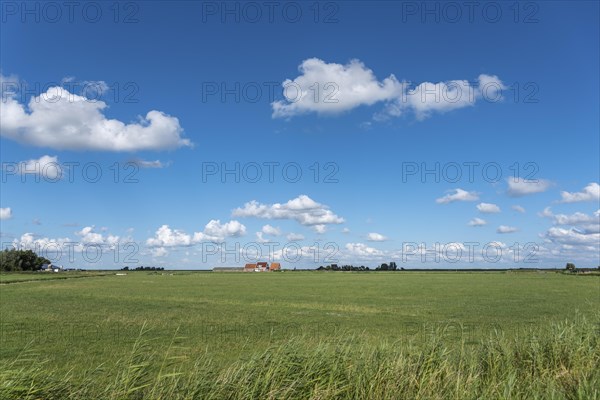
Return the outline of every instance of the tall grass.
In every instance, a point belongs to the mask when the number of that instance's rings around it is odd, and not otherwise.
[[[226,367],[216,368],[207,356],[189,361],[185,349],[179,346],[180,338],[176,332],[166,350],[159,354],[153,350],[153,340],[149,339],[144,327],[129,353],[121,359],[109,370],[100,366],[83,371],[72,371],[62,376],[49,375],[47,366],[27,350],[13,360],[0,365],[0,399],[306,399],[578,399],[583,400],[600,399],[600,333],[597,325],[579,315],[573,320],[555,324],[545,329],[537,328],[510,338],[498,331],[474,345],[464,342],[444,343],[443,334],[431,336],[425,343],[396,342],[383,340],[378,345],[369,345],[358,335],[341,335],[325,340],[315,341],[306,337],[295,337]]]

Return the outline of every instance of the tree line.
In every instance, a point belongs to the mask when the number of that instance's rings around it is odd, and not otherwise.
[[[316,269],[322,271],[389,271],[404,270],[404,268],[398,268],[395,262],[383,263],[374,269],[372,270],[368,267],[362,266],[364,265],[359,266],[347,265],[338,266],[337,264],[333,264],[325,266],[321,266]]]
[[[4,249],[0,253],[0,271],[35,271],[40,270],[43,264],[48,264],[52,263],[48,259],[39,256],[31,250]]]

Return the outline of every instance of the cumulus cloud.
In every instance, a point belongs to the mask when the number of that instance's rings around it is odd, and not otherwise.
[[[287,240],[291,242],[294,241],[301,241],[305,239],[305,237],[301,234],[293,233],[289,233],[286,238],[287,238]]]
[[[111,246],[118,244],[119,240],[119,236],[111,235],[110,234],[106,236],[100,233],[96,232],[94,226],[88,226],[75,233],[80,237],[80,242],[83,244],[91,244]],[[106,231],[106,229],[102,229],[102,231]]]
[[[198,242],[203,241],[221,242],[228,237],[238,237],[246,234],[246,227],[235,219],[221,225],[220,220],[211,220],[205,227],[204,231],[199,233],[194,233],[194,240]]]
[[[73,245],[75,244],[68,238],[51,239],[46,237],[41,237],[32,233],[25,233],[19,238],[15,238],[12,244],[14,248],[24,250],[31,250],[43,256],[48,257],[49,253],[57,254],[58,253],[62,254],[63,250],[66,248],[65,244],[69,244]]]
[[[0,208],[0,220],[4,220],[12,218],[12,211],[10,207],[6,207],[4,208]]]
[[[569,226],[577,229],[577,231],[583,234],[600,233],[600,210],[598,210],[591,215],[580,212],[576,212],[570,215],[562,214],[554,214],[549,207],[547,207],[538,215],[552,219],[555,225]]]
[[[426,118],[434,112],[444,112],[474,105],[477,100],[484,98],[490,101],[499,101],[502,96],[501,92],[505,87],[501,80],[496,76],[481,74],[474,84],[464,80],[454,80],[436,83],[426,82],[413,86],[406,82],[401,82],[392,74],[380,81],[376,77],[372,70],[359,60],[352,60],[346,64],[329,63],[317,58],[303,60],[298,68],[300,75],[293,79],[286,79],[283,83],[285,99],[272,102],[273,118],[288,118],[306,113],[333,114],[344,112],[362,106],[368,106],[378,103],[384,103],[384,110],[376,115],[376,119],[384,119],[391,116],[398,116],[410,110],[420,119]]]
[[[569,203],[589,201],[600,201],[600,184],[593,182],[587,185],[581,192],[572,192],[562,191],[560,203]]]
[[[480,218],[473,218],[468,224],[469,226],[478,227],[486,225],[487,223],[486,221]]]
[[[442,261],[450,263],[459,262],[469,262],[472,266],[472,262],[485,261],[480,252],[473,249],[472,245],[467,244],[460,242],[436,243],[428,244],[424,242],[419,243],[415,242],[405,242],[400,250],[392,253],[394,258],[398,258],[409,261],[416,261],[420,259],[420,262],[424,264],[429,263],[433,265]],[[487,242],[488,245],[498,249],[505,249],[506,245],[501,242]]]
[[[158,258],[164,257],[168,255],[168,251],[163,247],[156,247],[158,248],[153,248],[150,250],[153,257]]]
[[[246,234],[246,227],[242,224],[234,220],[223,224],[218,220],[211,220],[206,225],[202,232],[195,232],[192,234],[188,234],[181,230],[176,229],[172,229],[167,225],[163,225],[156,230],[154,237],[147,239],[146,245],[150,247],[183,247],[190,246],[203,241],[222,242],[228,237],[238,237]]]
[[[301,195],[283,204],[278,203],[272,204],[262,204],[254,200],[245,204],[243,207],[235,209],[232,214],[237,217],[252,217],[266,219],[287,219],[294,220],[305,226],[312,226],[318,231],[323,230],[325,225],[343,223],[344,219],[338,216],[334,213],[325,205],[316,202],[306,195]]]
[[[326,233],[327,229],[327,225],[323,224],[319,224],[317,225],[313,225],[312,227],[316,233],[321,234],[322,234]]]
[[[497,228],[496,232],[500,234],[504,234],[511,233],[518,231],[519,230],[515,227],[503,225],[501,225]]]
[[[377,249],[370,247],[363,243],[347,243],[345,246],[346,249],[351,256],[355,256],[361,258],[367,257],[371,257],[375,256],[375,257],[383,255],[383,252]]]
[[[478,193],[474,192],[469,192],[459,188],[452,190],[447,192],[449,193],[440,198],[436,199],[436,203],[441,204],[446,204],[457,201],[475,201],[479,200]]]
[[[496,204],[488,203],[484,203],[482,202],[476,206],[479,212],[484,213],[497,213],[501,212],[500,208]]]
[[[146,244],[151,247],[172,247],[189,246],[193,244],[192,238],[193,237],[180,230],[175,229],[171,229],[168,225],[161,225],[156,232],[154,237],[147,239]]]
[[[282,234],[280,229],[267,224],[263,226],[260,232],[256,232],[256,237],[258,242],[263,243],[269,242],[269,239],[265,238],[264,239],[264,235],[278,236]]]
[[[125,123],[116,119],[109,119],[103,114],[108,104],[99,100],[92,100],[70,92],[62,87],[49,87],[46,92],[31,98],[27,106],[19,102],[16,96],[6,95],[0,103],[0,136],[25,144],[62,150],[136,151],[143,150],[159,150],[172,149],[183,146],[191,146],[190,140],[182,138],[182,129],[177,118],[156,110],[151,110],[137,122]]]
[[[508,187],[507,194],[512,197],[519,197],[532,194],[544,192],[550,188],[552,184],[550,181],[543,179],[534,180],[514,179],[508,179]]]
[[[600,243],[600,233],[593,233],[587,234],[580,232],[575,229],[568,229],[557,227],[552,227],[545,233],[544,237],[553,243],[564,244],[574,246],[585,246],[586,251],[591,246],[597,249]]]
[[[55,181],[61,179],[63,174],[63,166],[60,164],[57,156],[42,155],[39,159],[32,159],[20,162],[14,165],[14,172],[13,170],[13,165],[9,164],[4,165],[5,172],[17,173],[21,175],[33,175],[51,181]]]
[[[133,240],[129,237],[125,238],[110,234],[104,235],[95,231],[94,226],[88,226],[75,233],[77,237],[73,239],[67,237],[59,238],[51,238],[45,237],[28,232],[13,240],[12,244],[14,248],[26,250],[32,250],[40,255],[57,262],[63,258],[63,256],[68,254],[71,256],[87,252],[90,246],[102,249],[116,249],[120,241],[125,242],[130,242]],[[84,262],[92,262],[84,257]],[[98,253],[102,258],[102,252]]]
[[[507,89],[497,76],[492,76],[483,74],[478,77],[478,86],[472,85],[468,80],[454,80],[436,83],[428,82],[422,83],[405,93],[400,101],[396,100],[394,110],[406,108],[411,109],[415,112],[417,119],[421,120],[428,117],[435,112],[442,113],[474,105],[478,99],[483,98],[493,101],[497,101],[501,99],[502,90]]]
[[[281,235],[281,230],[268,224],[262,227],[262,233],[274,236],[278,236]]]
[[[358,60],[353,60],[345,65],[333,63],[328,63],[316,58],[312,58],[303,61],[298,68],[301,75],[292,80],[286,79],[283,83],[285,100],[279,100],[272,103],[273,118],[285,118],[310,112],[323,113],[338,113],[350,110],[362,105],[371,105],[378,102],[391,100],[399,96],[402,91],[402,84],[392,75],[382,81],[378,81],[373,72]]]
[[[380,242],[388,240],[387,239],[387,237],[378,233],[377,233],[371,232],[373,233],[368,233],[367,238],[368,241]]]
[[[525,208],[519,205],[513,205],[511,208],[515,211],[520,213],[524,213],[526,212]]]
[[[589,215],[584,213],[578,212],[569,215],[563,214],[555,214],[551,211],[550,207],[546,207],[539,215],[553,220],[555,226],[551,227],[544,233],[540,235],[549,244],[548,249],[548,255],[555,258],[559,256],[562,260],[566,255],[571,259],[581,259],[595,264],[596,266],[599,261],[600,249],[600,209]]]

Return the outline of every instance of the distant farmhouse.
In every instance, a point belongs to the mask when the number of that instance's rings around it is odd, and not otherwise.
[[[64,270],[63,266],[60,266],[46,263],[42,265],[40,269],[43,272],[61,272]]]
[[[266,262],[259,262],[257,263],[247,263],[244,267],[230,266],[223,266],[213,267],[213,272],[258,272],[281,271],[281,264],[277,262],[274,262],[270,264]]]
[[[251,263],[246,264],[244,268],[243,269],[244,272],[262,272],[277,271],[281,270],[281,266],[280,263],[276,262],[271,263],[270,265],[266,262],[259,262],[255,264]]]

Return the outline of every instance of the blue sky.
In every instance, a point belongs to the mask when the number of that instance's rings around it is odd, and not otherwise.
[[[407,268],[480,267],[562,267],[569,260],[588,267],[599,264],[599,10],[597,2],[483,3],[472,11],[460,2],[455,9],[439,2],[388,2],[274,2],[271,12],[267,2],[144,2],[84,2],[72,11],[60,1],[54,10],[41,2],[2,2],[0,63],[2,83],[0,156],[2,161],[1,230],[3,246],[46,249],[46,255],[65,266],[91,268],[150,265],[174,268],[210,268],[215,265],[240,265],[253,260],[253,249],[261,248],[263,259],[280,260],[285,268],[309,268],[334,262],[373,266],[392,260]],[[235,170],[239,172],[221,175],[223,169]],[[437,171],[433,173],[421,176],[422,169]]]

